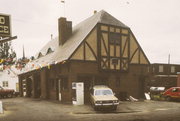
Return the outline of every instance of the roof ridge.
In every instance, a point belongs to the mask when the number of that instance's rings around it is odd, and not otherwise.
[[[102,10],[98,13],[102,13],[101,14],[100,18],[98,22],[101,23],[113,25],[122,27],[129,28],[129,27],[113,16],[104,10]]]
[[[99,11],[101,12],[100,20],[97,22],[100,22],[103,16],[103,14],[106,12],[103,10]]]

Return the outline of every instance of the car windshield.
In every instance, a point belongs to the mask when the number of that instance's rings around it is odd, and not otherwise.
[[[113,95],[113,94],[112,90],[105,89],[107,90],[95,90],[95,94],[96,96],[99,95]]]
[[[0,85],[0,89],[4,89],[1,87]]]

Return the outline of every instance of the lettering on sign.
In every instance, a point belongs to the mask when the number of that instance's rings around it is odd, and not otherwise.
[[[0,37],[10,37],[11,36],[10,25],[10,16],[8,15],[0,14]]]
[[[5,17],[0,16],[0,24],[5,24]]]

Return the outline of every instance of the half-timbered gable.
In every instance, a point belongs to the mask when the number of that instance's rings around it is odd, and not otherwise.
[[[100,71],[101,70],[111,70],[124,71],[122,72],[128,71],[129,67],[129,64],[149,64],[149,62],[147,58],[132,32],[129,27],[128,27],[109,14],[104,11],[97,13],[98,15],[93,19],[100,19],[95,21],[97,21],[97,23],[93,29],[94,30],[91,30],[87,36],[73,54],[70,59],[73,60],[81,60],[94,61],[98,62]]]
[[[88,35],[85,39],[75,51],[72,55],[73,56],[69,58],[72,60],[80,60],[93,61],[97,61],[97,55],[98,57],[97,52],[97,28],[95,27]]]

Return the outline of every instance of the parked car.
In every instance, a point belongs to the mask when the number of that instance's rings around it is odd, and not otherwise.
[[[175,99],[180,100],[180,87],[174,87],[167,89],[163,94],[163,95],[167,101],[170,101]]]
[[[4,89],[4,88],[0,86],[0,98],[8,97],[9,98],[13,97],[15,92],[13,89]]]
[[[97,85],[99,86],[95,86],[90,89],[90,101],[95,111],[96,110],[102,108],[111,108],[112,110],[116,110],[118,105],[119,105],[119,101],[117,97],[115,97],[115,95],[112,90],[112,89],[109,88],[109,87],[102,85]]]
[[[150,96],[152,100],[161,100],[162,95],[164,92],[165,91],[165,87],[150,87]]]

